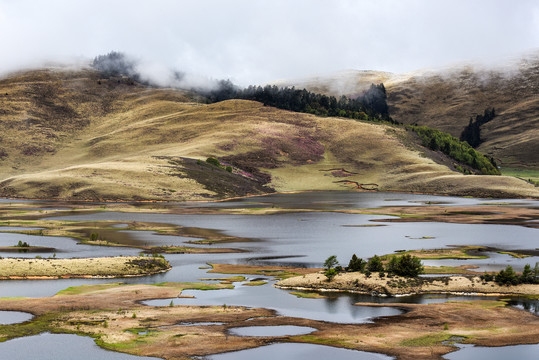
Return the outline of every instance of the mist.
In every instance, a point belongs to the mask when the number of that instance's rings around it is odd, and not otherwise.
[[[47,62],[89,65],[96,55],[117,51],[128,54],[137,60],[137,70],[141,75],[162,86],[171,85],[171,79],[201,86],[211,86],[215,79],[228,79],[242,86],[326,74],[347,69],[387,71],[397,73],[470,61],[491,65],[536,49],[539,45],[539,3],[534,0],[507,1],[503,0],[463,0],[445,1],[413,0],[408,1],[392,0],[361,1],[343,0],[254,1],[249,0],[213,1],[209,0],[189,1],[158,0],[154,1],[54,0],[44,1],[16,0],[0,0],[0,45],[3,53],[0,59],[0,73],[40,66]]]

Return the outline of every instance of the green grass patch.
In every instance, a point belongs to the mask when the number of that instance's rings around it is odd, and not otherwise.
[[[290,294],[295,296],[299,298],[306,298],[313,299],[326,298],[326,296],[320,294],[315,292],[290,292]]]
[[[78,295],[107,289],[119,286],[126,286],[122,283],[109,283],[107,284],[85,285],[74,287],[69,287],[63,290],[59,291],[56,295]]]
[[[452,334],[444,332],[430,334],[410,339],[403,340],[400,344],[401,346],[412,347],[416,347],[418,346],[422,347],[433,346],[438,345],[445,341],[450,341],[451,338],[457,336]]]
[[[31,320],[21,323],[14,324],[0,325],[0,342],[20,337],[27,336],[37,335],[44,332],[58,332],[58,330],[54,328],[53,321],[58,317],[58,313],[47,313],[47,314],[35,317]]]
[[[447,301],[447,303],[461,304],[466,305],[470,305],[475,307],[479,307],[482,309],[489,309],[508,306],[507,305],[507,301],[501,300],[477,300],[473,301]]]
[[[509,255],[514,258],[525,258],[533,256],[531,255],[521,254],[519,253],[508,251],[498,251],[499,254],[504,254]]]
[[[185,289],[196,290],[210,290],[229,289],[233,289],[234,285],[230,284],[226,284],[218,283],[214,284],[210,283],[200,283],[196,282],[190,283],[182,283],[167,282],[163,283],[150,284],[156,286],[166,287],[170,287],[181,290]]]
[[[502,168],[501,171],[503,175],[511,176],[519,178],[534,184],[535,186],[539,186],[539,170],[529,169],[507,168]]]
[[[468,274],[481,275],[481,273],[474,272],[467,269],[463,267],[447,266],[441,266],[437,267],[433,266],[424,266],[424,273],[427,274]]]
[[[246,280],[247,279],[243,276],[232,276],[234,277],[220,278],[204,278],[199,280],[204,281],[219,281],[224,284],[226,284],[236,282],[242,282]]]
[[[344,347],[348,347],[346,343],[342,340],[334,339],[323,338],[313,335],[301,335],[303,336],[294,337],[294,340],[298,340],[302,342],[310,343],[315,344],[326,345]]]
[[[259,286],[267,284],[267,281],[260,280],[258,281],[252,281],[242,284],[245,286]]]

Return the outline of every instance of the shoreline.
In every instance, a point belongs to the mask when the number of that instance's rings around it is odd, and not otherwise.
[[[477,276],[458,276],[423,278],[385,277],[381,278],[376,273],[368,277],[361,273],[339,273],[333,280],[328,282],[326,276],[321,272],[293,277],[279,281],[274,286],[281,289],[307,291],[330,292],[346,292],[364,294],[382,297],[399,297],[424,294],[449,294],[469,296],[539,296],[539,284],[499,285],[491,281],[485,282]]]
[[[351,188],[344,190],[303,190],[277,191],[269,193],[257,194],[251,194],[243,196],[237,196],[205,200],[163,200],[159,199],[137,200],[107,200],[105,199],[97,201],[93,200],[77,199],[51,198],[6,197],[0,197],[0,198],[10,200],[46,201],[57,202],[105,203],[107,204],[114,203],[122,204],[137,203],[148,204],[155,203],[172,204],[177,203],[181,204],[190,203],[216,203],[248,198],[261,197],[270,195],[293,194],[315,192],[353,192],[368,193],[377,192],[381,193],[421,195],[434,196],[459,197],[471,197],[479,199],[520,199],[539,200],[539,197],[527,196],[520,196],[514,193],[511,197],[503,196],[498,197],[490,196],[486,197],[480,194],[475,195],[465,194],[459,195],[443,193],[414,191],[396,190],[385,189],[382,191],[364,190]]]

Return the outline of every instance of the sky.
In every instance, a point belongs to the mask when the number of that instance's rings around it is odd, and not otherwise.
[[[241,85],[260,84],[281,79],[293,79],[326,74],[347,69],[388,71],[397,73],[420,69],[442,67],[468,61],[490,64],[539,50],[539,1],[534,0],[203,0],[0,0],[0,74],[26,67],[35,67],[47,61],[87,63],[97,55],[115,51],[123,52],[139,60],[148,72],[157,77],[166,75],[166,69],[174,68],[187,73],[218,79],[229,79]]]

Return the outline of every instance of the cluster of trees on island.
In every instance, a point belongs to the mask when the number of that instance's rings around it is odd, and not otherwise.
[[[324,274],[330,282],[339,272],[360,272],[364,274],[368,277],[373,273],[378,273],[381,278],[387,274],[389,276],[417,277],[424,272],[424,268],[419,258],[409,254],[395,255],[390,257],[385,266],[382,260],[379,256],[375,255],[367,261],[353,254],[349,262],[348,266],[344,268],[338,265],[337,257],[333,255],[327,258],[324,263]]]
[[[353,254],[347,266],[343,268],[338,262],[337,257],[333,255],[327,258],[324,263],[324,274],[330,282],[338,273],[345,272],[360,272],[370,277],[372,273],[378,273],[380,277],[388,276],[417,277],[424,273],[424,268],[419,258],[408,254],[390,256],[385,265],[381,257],[375,255],[367,261]],[[486,282],[493,281],[500,285],[539,284],[539,263],[536,263],[534,268],[532,269],[530,264],[526,264],[521,274],[517,274],[510,265],[496,274],[486,273],[479,277]]]
[[[534,268],[532,269],[530,264],[526,264],[523,271],[519,276],[510,265],[496,274],[491,274],[487,273],[482,275],[481,278],[484,281],[493,281],[500,285],[507,285],[530,284],[539,284],[539,263],[536,263]]]

